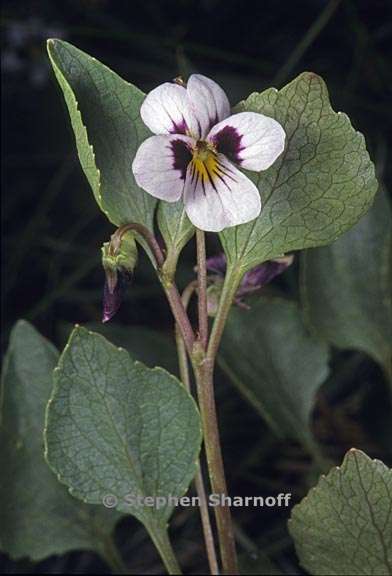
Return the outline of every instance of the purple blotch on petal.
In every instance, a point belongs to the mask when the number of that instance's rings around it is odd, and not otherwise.
[[[173,134],[181,134],[185,135],[187,133],[188,127],[184,118],[182,118],[182,121],[177,123],[173,121],[172,120],[173,127],[171,131],[169,131]]]
[[[239,156],[240,152],[244,149],[244,146],[241,146],[242,135],[237,131],[237,129],[231,126],[226,126],[213,136],[213,143],[216,148],[218,152],[223,154],[232,161],[237,163],[241,163],[241,160]]]
[[[170,147],[172,151],[173,155],[173,169],[181,171],[181,179],[185,180],[186,173],[188,165],[192,158],[192,154],[187,144],[180,139],[170,141]]]

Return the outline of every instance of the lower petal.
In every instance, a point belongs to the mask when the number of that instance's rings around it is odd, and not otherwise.
[[[224,229],[251,221],[259,215],[261,208],[261,203],[259,191],[252,181],[227,160],[222,154],[216,156],[216,166],[208,166],[203,172],[196,169],[193,162],[189,164],[187,172],[184,193],[185,210],[189,218],[195,226],[202,230],[218,232]]]
[[[157,135],[149,138],[142,143],[137,151],[132,167],[136,182],[141,188],[153,196],[157,198],[171,202],[178,201],[183,192],[187,167],[192,157],[191,149],[194,142],[191,138],[183,135]]]

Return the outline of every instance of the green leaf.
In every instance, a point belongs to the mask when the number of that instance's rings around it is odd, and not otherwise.
[[[297,553],[304,568],[314,575],[392,575],[392,472],[380,461],[371,459],[361,451],[353,449],[346,454],[341,467],[333,468],[326,477],[322,476],[318,484],[293,510],[289,525],[289,530],[295,542]]]
[[[280,299],[275,299],[260,297],[251,302],[251,310],[233,308],[230,314],[223,338],[219,364],[229,376],[232,382],[265,419],[278,436],[293,438],[305,444],[312,453],[315,449],[309,421],[314,402],[315,394],[328,374],[328,350],[327,345],[309,336],[304,325],[297,304]]]
[[[185,493],[195,473],[201,439],[200,419],[194,401],[178,380],[161,368],[150,369],[138,362],[134,362],[125,350],[117,348],[100,335],[76,327],[56,369],[54,390],[47,410],[46,443],[47,460],[61,481],[68,485],[72,494],[86,502],[100,504],[110,495],[118,510],[133,515],[143,523],[161,552],[166,538],[167,523],[173,509],[173,502],[162,502],[161,508],[149,506],[141,501],[146,497],[180,497]]]
[[[175,203],[159,202],[157,213],[157,220],[159,229],[165,241],[166,247],[166,260],[164,268],[167,273],[174,278],[178,259],[181,252],[185,246],[194,234],[195,229],[185,213],[183,201],[181,200]]]
[[[315,74],[306,72],[300,75],[280,91],[271,88],[260,94],[255,93],[237,106],[237,111],[254,111],[274,118],[280,122],[286,131],[286,149],[271,168],[256,175],[249,174],[255,181],[262,195],[263,208],[259,218],[249,223],[223,231],[220,237],[229,262],[238,262],[243,269],[247,270],[268,259],[280,256],[286,252],[330,243],[356,223],[369,207],[377,188],[373,165],[366,150],[364,137],[352,128],[349,118],[344,114],[334,112],[330,105],[327,89],[322,79]]]
[[[2,472],[0,488],[0,548],[13,558],[17,559],[28,556],[34,560],[40,560],[52,554],[61,554],[74,549],[88,549],[101,552],[104,556],[110,533],[119,517],[117,513],[94,506],[85,505],[70,496],[64,486],[59,483],[45,461],[43,450],[43,436],[45,409],[52,387],[52,372],[58,361],[58,351],[28,323],[20,320],[12,330],[9,348],[4,363],[2,377],[2,409],[0,467]]]
[[[392,278],[392,214],[386,195],[380,193],[373,207],[360,223],[336,242],[330,246],[308,251],[302,255],[301,268],[301,293],[306,320],[314,331],[331,343],[339,347],[358,349],[367,353],[383,366],[392,380],[392,296],[391,292]]]
[[[140,117],[140,108],[144,95],[140,90],[122,79],[106,66],[70,44],[60,40],[48,40],[48,53],[57,79],[64,94],[75,136],[80,162],[92,189],[97,202],[110,221],[117,226],[132,222],[140,223],[152,230],[154,211],[156,200],[137,186],[132,171],[132,161],[139,145],[149,134]]]

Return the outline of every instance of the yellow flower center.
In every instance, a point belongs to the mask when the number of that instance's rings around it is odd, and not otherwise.
[[[192,168],[192,173],[204,184],[209,181],[213,183],[214,178],[222,176],[222,171],[217,157],[217,153],[212,144],[202,141],[198,141],[192,152],[192,158],[191,162]]]

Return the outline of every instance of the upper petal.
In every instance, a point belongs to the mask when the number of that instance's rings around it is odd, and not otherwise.
[[[271,118],[255,112],[243,112],[231,116],[214,126],[208,134],[207,139],[212,142],[219,152],[225,155],[234,162],[249,170],[260,171],[269,168],[283,151],[285,143],[285,131],[277,121]]]
[[[154,134],[185,134],[194,123],[193,113],[187,95],[186,89],[182,86],[172,83],[164,83],[151,91],[146,97],[143,102],[140,111],[141,117],[143,121]]]
[[[261,208],[261,203],[259,191],[250,179],[242,173],[223,156],[218,154],[216,169],[211,164],[204,172],[196,169],[193,162],[188,165],[184,193],[185,210],[189,218],[195,226],[202,230],[218,232],[225,228],[241,224],[252,220],[259,215]]]
[[[221,87],[214,81],[202,75],[196,74],[192,74],[188,80],[186,89],[196,121],[196,125],[192,126],[193,132],[197,138],[203,138],[216,123],[228,117],[230,113],[230,105],[227,96]]]
[[[175,202],[181,197],[184,186],[187,167],[192,157],[191,149],[194,142],[191,138],[183,135],[175,134],[177,135],[158,135],[150,137],[143,142],[138,149],[132,165],[132,168],[137,184],[147,192],[157,198],[171,202]]]

